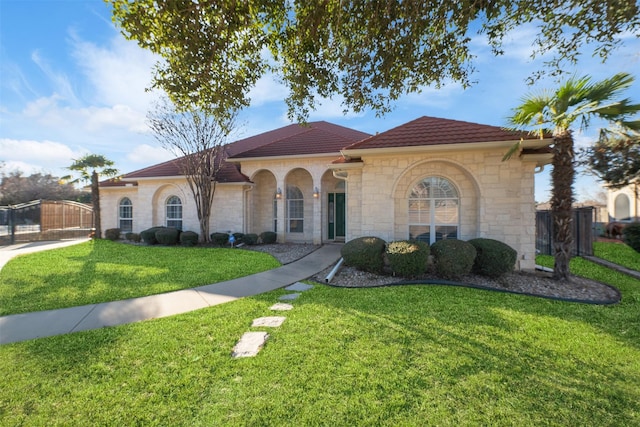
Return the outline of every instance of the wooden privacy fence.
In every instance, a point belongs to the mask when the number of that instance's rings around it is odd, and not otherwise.
[[[594,207],[573,208],[573,232],[574,240],[571,249],[572,256],[593,255],[593,243],[594,239],[593,234],[593,223]],[[536,211],[536,250],[538,254],[549,255],[554,255],[553,242],[553,224],[551,211],[547,210]]]
[[[90,205],[69,201],[59,201],[38,200],[17,205],[0,207],[0,244],[4,245],[25,242],[44,240],[56,240],[88,236],[93,230],[93,210]]]

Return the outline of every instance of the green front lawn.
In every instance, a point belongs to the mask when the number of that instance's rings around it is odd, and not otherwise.
[[[0,375],[4,380],[0,396],[0,425],[203,425],[299,426],[304,425],[351,426],[493,425],[516,426],[561,425],[640,425],[640,282],[577,258],[571,265],[571,271],[616,285],[623,294],[622,303],[612,306],[578,304],[487,291],[441,286],[416,286],[358,289],[335,288],[319,285],[301,295],[281,327],[268,329],[271,338],[256,358],[230,359],[231,349],[244,332],[252,330],[250,321],[257,317],[273,315],[269,308],[284,291],[280,290],[174,317],[0,346]],[[549,257],[540,257],[539,263],[553,262]]]
[[[622,243],[594,242],[594,256],[619,264],[633,270],[640,271],[640,254],[627,245]]]
[[[165,247],[157,246],[134,246],[103,240],[94,240],[82,244],[20,256],[10,261],[0,272],[0,315],[4,315],[68,307],[144,296],[199,286],[228,280],[271,269],[281,265],[270,255],[252,251],[212,248]]]

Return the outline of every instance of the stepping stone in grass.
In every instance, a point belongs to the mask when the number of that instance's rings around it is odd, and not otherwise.
[[[293,293],[289,294],[286,294],[279,297],[279,300],[294,300],[298,298],[301,294],[297,293]]]
[[[258,318],[253,320],[252,327],[279,327],[283,323],[286,318],[281,316],[273,316],[271,317],[264,317]]]
[[[297,282],[285,288],[285,290],[292,291],[305,291],[313,288],[315,286],[306,284],[299,282]]]
[[[253,357],[257,355],[260,350],[264,345],[269,336],[267,332],[245,332],[233,349],[232,356],[234,358]]]
[[[270,307],[270,310],[277,311],[288,311],[293,309],[293,307],[291,304],[283,303],[277,303]]]

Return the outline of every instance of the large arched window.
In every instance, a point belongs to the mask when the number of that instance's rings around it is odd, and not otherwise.
[[[132,209],[132,201],[126,197],[121,199],[119,204],[118,211],[119,225],[119,229],[124,233],[132,231],[133,216]]]
[[[287,205],[287,215],[288,219],[287,224],[287,231],[294,233],[303,233],[304,229],[304,202],[303,195],[300,189],[295,186],[287,186],[287,197],[286,201]]]
[[[166,202],[166,226],[175,228],[182,229],[182,206],[181,199],[176,196],[170,196]]]
[[[409,235],[410,239],[420,240],[432,244],[438,240],[458,238],[459,224],[459,198],[458,191],[450,181],[441,177],[427,177],[414,186],[409,196],[408,209]]]
[[[615,199],[615,216],[616,220],[628,220],[630,216],[630,202],[629,197],[625,194],[619,194]]]

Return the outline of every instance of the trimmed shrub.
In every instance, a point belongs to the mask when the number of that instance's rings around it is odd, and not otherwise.
[[[106,229],[105,232],[105,239],[112,240],[110,241],[115,241],[119,239],[120,237],[121,230],[118,228],[112,228],[110,229]]]
[[[212,243],[222,246],[226,245],[228,242],[229,237],[228,233],[216,232],[215,232],[210,235]]]
[[[384,255],[386,243],[384,240],[377,237],[368,236],[354,239],[346,243],[341,250],[341,254],[344,259],[345,264],[352,266],[360,270],[376,273],[382,272],[384,265]]]
[[[276,243],[277,239],[277,234],[274,232],[270,231],[266,231],[260,234],[260,239],[263,244],[271,244]]]
[[[256,245],[258,241],[259,236],[257,234],[249,233],[250,234],[245,234],[243,238],[243,242],[248,245]]]
[[[158,242],[156,238],[156,232],[161,229],[166,227],[162,227],[156,226],[158,227],[152,227],[146,230],[143,230],[140,234],[141,238],[146,244],[153,245],[157,244]]]
[[[232,233],[235,239],[235,244],[243,243],[245,234],[243,233],[238,232],[236,233]]]
[[[506,244],[497,240],[484,238],[478,238],[467,241],[472,244],[476,250],[476,256],[473,267],[473,271],[479,274],[491,277],[499,277],[509,272],[513,271],[517,257],[517,251]]]
[[[156,231],[155,237],[159,244],[166,245],[176,245],[179,241],[181,231],[175,228],[164,227]]]
[[[419,241],[406,241],[400,241],[390,242],[387,246],[386,255],[393,273],[397,274],[401,276],[410,278],[420,276],[426,272],[428,260],[430,252],[430,248],[427,243]]]
[[[132,232],[129,232],[125,234],[125,238],[128,240],[133,242],[138,243],[141,241],[141,237],[140,234]]]
[[[471,272],[476,256],[476,251],[473,245],[465,241],[454,239],[448,239],[435,242],[431,247],[431,253],[433,254],[436,273],[440,276],[447,279],[455,279]]]
[[[198,233],[191,231],[185,231],[180,234],[180,241],[181,245],[186,246],[196,246],[198,243],[199,237]]]
[[[635,222],[626,226],[623,230],[623,242],[628,245],[637,252],[640,252],[640,222]]]

